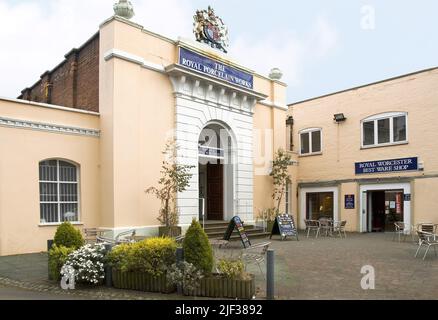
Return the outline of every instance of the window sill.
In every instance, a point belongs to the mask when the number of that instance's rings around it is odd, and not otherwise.
[[[63,223],[41,223],[37,226],[42,227],[56,227],[61,225]],[[85,224],[82,222],[69,222],[73,225],[78,226],[82,226]]]
[[[406,145],[410,143],[407,141],[404,142],[390,143],[389,143],[377,145],[367,146],[361,146],[361,150],[373,149],[378,148],[390,147],[397,146]]]
[[[299,154],[299,157],[305,157],[320,156],[324,154],[321,152],[317,152],[319,153],[302,154]]]

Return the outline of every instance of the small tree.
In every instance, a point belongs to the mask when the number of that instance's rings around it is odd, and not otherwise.
[[[274,201],[277,201],[276,209],[278,214],[280,211],[280,207],[286,190],[286,186],[290,184],[292,180],[288,172],[288,168],[291,163],[291,155],[286,152],[282,149],[279,149],[275,155],[273,162],[272,171],[270,175],[273,179],[274,188],[273,197]]]
[[[158,182],[160,186],[159,188],[152,187],[146,190],[147,193],[155,194],[157,198],[161,201],[161,207],[159,213],[158,221],[167,227],[172,227],[178,225],[178,212],[176,206],[176,196],[178,192],[184,192],[189,185],[189,182],[192,176],[190,171],[194,166],[182,165],[178,164],[176,160],[177,152],[178,148],[175,142],[173,141],[167,143],[165,150],[163,153],[167,158],[163,161],[161,173],[162,177]]]

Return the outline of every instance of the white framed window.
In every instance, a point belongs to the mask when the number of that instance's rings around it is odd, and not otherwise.
[[[361,122],[362,139],[361,148],[368,148],[409,143],[408,142],[408,117],[406,112],[393,112],[391,113],[386,113],[370,117],[365,119]]]
[[[79,172],[78,168],[75,164],[62,160],[52,159],[39,162],[39,177],[40,199],[40,224],[58,224],[66,221],[75,222],[79,222]]]
[[[322,128],[310,128],[312,129],[307,129],[300,131],[300,155],[313,155],[322,154]]]

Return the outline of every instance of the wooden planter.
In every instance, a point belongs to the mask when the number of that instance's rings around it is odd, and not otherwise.
[[[202,279],[200,286],[195,292],[190,292],[184,289],[184,294],[187,296],[210,297],[211,298],[221,298],[240,299],[251,300],[255,295],[255,280],[254,276],[251,276],[251,279],[247,280],[233,279],[228,279],[217,275],[213,275]]]
[[[267,224],[267,232],[270,233],[272,232],[275,221],[268,221]]]
[[[118,289],[133,290],[147,292],[154,292],[168,294],[175,292],[176,290],[174,286],[168,284],[166,275],[165,274],[160,277],[155,277],[151,275],[146,273],[136,272],[123,272],[119,270],[113,268],[112,272],[112,276],[113,286]]]

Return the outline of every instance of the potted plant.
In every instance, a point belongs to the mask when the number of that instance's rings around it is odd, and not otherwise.
[[[273,179],[274,191],[272,197],[276,203],[276,207],[275,209],[277,214],[280,214],[280,207],[286,191],[286,186],[292,183],[291,176],[289,175],[288,168],[291,163],[291,155],[282,149],[279,149],[276,153],[273,161],[272,170],[270,175]]]
[[[159,182],[160,188],[152,187],[146,190],[146,192],[154,194],[161,202],[161,206],[158,219],[163,226],[159,228],[159,235],[164,236],[175,237],[181,235],[181,227],[178,226],[179,216],[176,206],[176,197],[177,193],[185,191],[193,174],[189,173],[193,166],[183,165],[177,163],[177,147],[174,141],[167,143],[163,154],[167,157],[163,162],[161,172],[162,176]]]
[[[276,208],[270,208],[266,209],[260,210],[256,218],[256,222],[263,222],[263,227],[266,231],[267,232],[272,232],[276,217],[278,216],[278,212]]]
[[[218,273],[212,273],[214,263],[214,259],[211,246],[204,231],[198,222],[194,220],[187,233],[183,245],[185,262],[179,272],[174,271],[172,277],[177,284],[184,286],[184,294],[190,296],[195,296],[215,298],[252,299],[255,293],[255,287],[254,276],[244,272],[244,263],[240,260],[220,260],[217,265],[217,269]]]
[[[134,290],[148,292],[173,293],[176,289],[168,280],[168,276],[170,268],[176,262],[176,243],[174,239],[168,238],[151,238],[141,242],[130,244],[122,244],[116,247],[108,254],[107,261],[112,268],[112,274],[113,286],[118,289]]]

